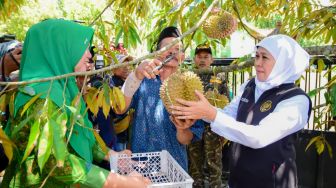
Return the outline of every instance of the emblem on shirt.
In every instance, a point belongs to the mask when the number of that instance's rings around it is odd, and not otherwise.
[[[260,107],[260,112],[264,112],[270,110],[272,106],[272,101],[268,100],[263,103],[262,104]]]
[[[246,98],[241,98],[241,101],[247,103],[250,101]]]

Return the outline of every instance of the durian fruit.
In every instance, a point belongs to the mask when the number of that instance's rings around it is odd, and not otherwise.
[[[233,15],[226,11],[220,10],[221,11],[214,12],[210,15],[203,25],[203,30],[208,37],[219,39],[224,38],[232,34],[237,28],[237,21],[235,17]]]
[[[167,111],[171,114],[170,106],[173,105],[182,106],[175,100],[178,98],[183,99],[189,101],[195,101],[199,100],[195,93],[195,89],[203,93],[203,85],[201,79],[195,73],[188,71],[184,72],[177,72],[169,76],[162,84],[160,88],[160,96]]]
[[[229,100],[225,95],[219,94],[217,90],[210,90],[205,93],[205,97],[207,98],[211,105],[212,105],[219,108],[224,108],[229,102]]]

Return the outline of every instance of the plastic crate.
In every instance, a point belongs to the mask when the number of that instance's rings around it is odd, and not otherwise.
[[[111,170],[118,173],[122,175],[128,175],[135,172],[139,173],[145,177],[149,178],[152,183],[149,187],[161,187],[168,188],[166,187],[177,188],[192,188],[193,180],[167,151],[165,150],[160,152],[134,153],[130,156],[125,155],[127,154],[116,155],[112,155],[110,160]]]

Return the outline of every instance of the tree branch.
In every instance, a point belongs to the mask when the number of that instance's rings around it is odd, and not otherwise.
[[[112,4],[113,2],[113,0],[111,0],[111,1],[102,11],[89,25],[90,26],[92,26],[102,15]]]
[[[148,54],[134,60],[130,62],[110,66],[102,68],[102,69],[85,72],[75,72],[57,76],[49,77],[41,79],[31,80],[27,81],[11,82],[0,82],[0,85],[9,85],[7,86],[16,85],[24,85],[34,83],[44,82],[53,80],[57,80],[73,76],[87,76],[96,74],[112,70],[120,67],[132,65],[137,64],[144,60],[161,54],[179,42],[188,35],[192,33],[198,28],[201,26],[214,6],[218,1],[219,0],[214,0],[211,5],[210,5],[197,23],[191,28],[186,32],[181,35],[180,37],[176,38],[170,43],[165,46],[159,50]]]

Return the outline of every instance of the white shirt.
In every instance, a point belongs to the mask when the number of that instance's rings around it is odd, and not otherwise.
[[[237,112],[239,103],[245,87],[248,82],[247,80],[241,87],[238,94],[230,104],[223,109],[217,109],[216,119],[210,124],[212,131],[225,138],[232,141],[254,149],[261,148],[273,143],[287,136],[300,130],[307,124],[309,105],[309,99],[303,95],[298,95],[282,101],[278,103],[274,111],[260,121],[259,125],[251,125],[236,121]],[[258,92],[256,89],[255,94],[255,100],[257,101],[263,92]]]

